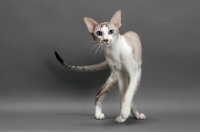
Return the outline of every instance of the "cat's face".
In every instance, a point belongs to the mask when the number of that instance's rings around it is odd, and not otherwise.
[[[112,43],[113,42],[116,40],[119,34],[119,31],[117,27],[115,27],[117,26],[111,23],[106,22],[104,23],[98,24],[94,29],[92,33],[92,37],[93,36],[95,41],[96,41],[107,46],[110,46]]]
[[[89,31],[90,32],[91,32],[93,37],[95,41],[104,45],[109,46],[118,38],[119,32],[119,28],[121,25],[121,11],[117,11],[112,18],[110,22],[106,22],[98,24],[97,22],[90,18],[85,17],[84,20],[86,24]]]

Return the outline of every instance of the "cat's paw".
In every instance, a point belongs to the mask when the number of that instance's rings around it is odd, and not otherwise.
[[[139,113],[134,117],[139,120],[143,120],[146,119],[146,116],[142,113],[139,114]]]
[[[95,115],[96,119],[99,120],[104,120],[105,119],[105,115],[103,113],[99,113]]]
[[[122,110],[121,115],[124,119],[126,119],[130,116],[130,112],[128,111],[123,111]]]
[[[118,123],[122,123],[126,121],[127,120],[121,117],[123,116],[119,116],[114,120]]]
[[[125,119],[126,119],[130,116],[131,110],[129,106],[127,105],[122,105],[121,116]]]

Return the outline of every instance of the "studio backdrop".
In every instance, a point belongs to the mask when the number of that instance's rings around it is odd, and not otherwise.
[[[200,63],[199,59],[200,53],[200,25],[200,13],[200,2],[197,0],[188,1],[180,0],[169,1],[165,0],[148,0],[104,1],[98,0],[94,1],[90,0],[79,1],[65,0],[1,0],[0,3],[0,112],[16,110],[32,111],[39,110],[48,105],[55,110],[60,108],[52,106],[60,103],[69,104],[67,103],[84,102],[93,105],[94,98],[100,87],[106,80],[110,72],[109,68],[102,71],[90,73],[84,73],[71,71],[59,63],[55,58],[54,51],[57,51],[64,60],[73,65],[89,65],[101,62],[105,59],[102,50],[97,50],[96,45],[83,20],[84,16],[92,18],[98,22],[110,21],[114,13],[118,10],[122,10],[122,26],[120,30],[121,34],[131,30],[136,32],[140,36],[143,49],[143,59],[141,84],[136,95],[136,104],[137,104],[153,110],[152,106],[166,105],[171,108],[178,107],[182,108],[187,105],[193,110],[199,110],[199,93]],[[119,102],[119,96],[117,88],[110,95],[107,100]],[[37,107],[32,106],[37,105]]]

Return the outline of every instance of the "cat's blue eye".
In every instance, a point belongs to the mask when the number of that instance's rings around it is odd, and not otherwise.
[[[112,29],[110,30],[109,30],[108,34],[113,34],[114,32],[114,30]]]
[[[97,31],[96,34],[98,36],[102,36],[102,32],[101,31]]]

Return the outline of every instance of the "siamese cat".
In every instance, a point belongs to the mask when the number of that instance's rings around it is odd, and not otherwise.
[[[114,15],[109,22],[105,22],[98,24],[97,22],[90,18],[85,17],[84,20],[89,32],[91,33],[94,39],[101,47],[104,51],[105,56],[106,60],[98,64],[87,66],[73,66],[67,63],[59,56],[57,52],[55,52],[56,57],[63,65],[72,70],[79,71],[98,71],[110,67],[112,72],[107,80],[100,89],[99,93],[96,95],[95,106],[95,115],[96,119],[101,120],[105,119],[105,115],[102,112],[101,104],[106,95],[118,84],[119,85],[120,99],[120,106],[121,110],[119,116],[115,120],[116,122],[121,123],[126,121],[132,111],[132,113],[136,119],[146,119],[146,116],[143,114],[138,112],[136,108],[133,104],[133,97],[139,85],[141,76],[142,54],[142,48],[139,36],[135,32],[129,31],[122,35],[120,35],[119,30],[121,26],[121,12],[119,9]]]

